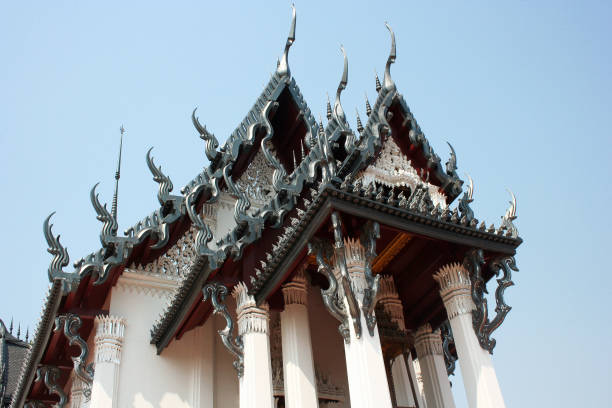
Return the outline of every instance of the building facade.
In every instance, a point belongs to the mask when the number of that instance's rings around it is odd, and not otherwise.
[[[106,407],[378,407],[454,407],[449,378],[457,364],[461,370],[470,407],[504,407],[503,397],[490,356],[496,344],[490,334],[501,325],[510,309],[502,297],[516,268],[514,254],[522,241],[513,222],[517,215],[514,196],[498,227],[479,221],[470,207],[474,185],[459,179],[454,149],[445,165],[433,150],[392,80],[391,67],[396,57],[395,37],[390,27],[391,47],[382,82],[376,77],[376,100],[364,102],[367,118],[357,120],[355,131],[348,124],[340,99],[348,81],[348,61],[344,53],[344,67],[333,105],[327,102],[327,124],[315,120],[291,74],[287,57],[295,38],[295,9],[285,50],[272,77],[250,111],[222,147],[193,112],[193,125],[204,142],[209,165],[178,193],[148,151],[146,160],[158,187],[159,209],[119,236],[115,200],[110,213],[92,188],[90,200],[102,224],[100,249],[77,261],[73,271],[68,271],[69,255],[53,231],[49,216],[43,224],[52,259],[48,272],[50,286],[38,326],[18,379],[11,406]],[[495,306],[490,312],[486,297],[487,283],[496,275]]]

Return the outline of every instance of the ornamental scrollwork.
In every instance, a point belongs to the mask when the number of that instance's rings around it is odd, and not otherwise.
[[[511,279],[511,275],[512,271],[518,271],[514,257],[510,256],[503,256],[495,259],[491,262],[490,268],[497,277],[502,272],[501,278],[497,279],[498,286],[495,292],[496,306],[495,310],[496,314],[494,318],[490,320],[488,314],[488,305],[487,300],[484,296],[487,291],[481,269],[484,262],[483,251],[480,249],[475,249],[468,252],[464,261],[464,266],[470,273],[472,299],[475,305],[475,309],[472,313],[472,317],[473,327],[480,344],[482,348],[488,351],[492,354],[496,343],[496,339],[491,339],[491,335],[503,322],[511,307],[506,304],[504,298],[504,293],[506,288],[514,285]]]
[[[350,334],[348,326],[348,317],[343,304],[339,298],[338,287],[338,283],[330,265],[327,261],[331,256],[331,247],[330,243],[315,239],[308,243],[308,254],[315,255],[318,266],[318,272],[327,278],[329,285],[327,289],[321,289],[322,297],[325,306],[332,316],[340,322],[338,329],[346,344],[350,343]]]
[[[440,327],[441,334],[442,338],[442,346],[444,357],[447,375],[453,375],[456,367],[457,356],[450,351],[450,346],[455,343],[451,327],[449,322],[447,319]]]
[[[59,402],[55,406],[58,408],[63,408],[66,406],[68,399],[62,387],[60,387],[57,383],[60,377],[60,369],[54,366],[50,366],[42,366],[37,369],[35,382],[43,381],[50,394],[56,394],[59,398]]]
[[[360,238],[362,244],[365,249],[365,261],[364,266],[366,285],[364,292],[362,304],[362,310],[364,314],[368,330],[370,335],[374,337],[374,331],[377,323],[376,320],[375,309],[380,281],[380,274],[373,276],[372,271],[372,264],[376,256],[376,241],[380,236],[380,228],[377,222],[368,221],[364,227]]]
[[[62,269],[69,264],[69,255],[67,250],[60,242],[60,235],[54,236],[52,230],[53,224],[50,224],[50,219],[56,212],[52,212],[45,220],[43,224],[43,230],[48,246],[47,250],[53,257],[48,270],[49,281],[52,282],[57,279],[62,282],[62,290],[65,294],[69,292],[78,285],[80,278],[79,274],[66,272]]]
[[[336,267],[339,271],[340,282],[343,292],[343,294],[347,301],[349,315],[357,338],[361,338],[361,321],[358,303],[348,270],[346,262],[346,252],[344,242],[342,235],[342,226],[340,216],[337,212],[333,212],[331,218],[334,234],[334,254]]]
[[[203,296],[203,301],[207,301],[209,297],[213,307],[213,313],[222,315],[226,321],[226,327],[218,332],[224,345],[237,359],[232,363],[237,371],[239,377],[242,377],[244,370],[244,356],[243,345],[241,335],[233,339],[234,326],[234,322],[225,304],[225,300],[228,293],[227,287],[220,283],[215,282],[205,285],[202,290]]]
[[[63,330],[64,334],[69,341],[69,346],[78,345],[81,351],[79,356],[71,357],[73,362],[75,375],[79,377],[86,385],[84,392],[85,400],[89,400],[91,396],[91,388],[94,376],[94,363],[86,364],[88,358],[89,350],[87,343],[81,337],[78,332],[82,325],[82,320],[78,315],[71,313],[55,317],[55,332]]]

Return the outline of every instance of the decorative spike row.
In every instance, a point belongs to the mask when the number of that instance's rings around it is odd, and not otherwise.
[[[372,112],[372,108],[371,107],[366,93],[365,98],[366,114],[368,117],[370,116]]]
[[[364,128],[361,121],[358,110],[356,108],[356,115],[357,125],[357,129],[360,134],[363,133]]]

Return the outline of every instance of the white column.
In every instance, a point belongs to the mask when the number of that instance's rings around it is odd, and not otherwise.
[[[427,403],[424,390],[424,386],[421,368],[420,367],[420,363],[418,359],[418,358],[414,359],[413,360],[413,366],[417,385],[420,397],[420,402],[421,400],[423,404],[423,408],[427,408]]]
[[[374,327],[373,336],[369,333],[366,323],[366,318],[362,309],[365,289],[367,285],[365,275],[366,258],[365,249],[359,241],[349,239],[344,241],[346,267],[350,277],[351,287],[358,304],[358,311],[361,323],[361,332],[358,336],[350,319],[348,324],[350,337],[348,342],[344,342],[351,406],[353,408],[390,408],[392,405],[383,355],[377,327]],[[346,312],[350,310],[348,299],[344,291],[339,290],[344,303]],[[337,258],[334,273],[340,283],[340,266]]]
[[[480,346],[472,325],[472,311],[476,308],[471,298],[471,285],[468,271],[457,262],[443,267],[434,275],[434,279],[438,282],[441,288],[440,293],[443,299],[452,330],[469,406],[471,408],[497,407],[501,408],[505,407],[502,395],[491,359],[490,354]]]
[[[95,344],[95,369],[90,406],[92,408],[100,408],[113,407],[117,406],[117,395],[119,380],[119,367],[121,360],[121,354],[126,323],[126,319],[113,316],[98,316],[95,320],[96,327]]]
[[[417,405],[415,402],[415,395],[418,402],[418,407],[424,407],[416,383],[416,376],[412,364],[412,357],[408,354],[409,362],[409,366],[406,365],[404,355],[401,354],[393,359],[391,369],[392,377],[395,393],[396,405],[404,407],[413,407]],[[390,318],[392,322],[396,324],[399,330],[406,331],[403,311],[403,307],[400,299],[392,276],[381,276],[380,280],[378,296],[378,303]]]
[[[89,400],[86,398],[87,386],[78,376],[74,375],[74,370],[72,376],[72,381],[70,395],[70,408],[83,408],[89,406]]]
[[[245,283],[239,282],[234,289],[233,294],[236,300],[237,306],[238,334],[242,337],[244,358],[244,371],[239,381],[240,397],[240,408],[272,408],[274,403],[272,385],[272,376],[269,334],[269,317],[267,303],[257,307],[253,296],[249,295]]]
[[[318,406],[316,383],[307,305],[307,281],[302,267],[290,283],[285,284],[282,288],[284,300],[284,311],[280,313],[281,323],[282,353],[284,373],[285,407],[290,408],[310,408]]]
[[[419,361],[424,384],[424,389],[428,408],[454,408],[455,406],[446,369],[443,353],[441,335],[439,330],[433,331],[429,324],[425,324],[417,329],[415,340],[415,346]]]

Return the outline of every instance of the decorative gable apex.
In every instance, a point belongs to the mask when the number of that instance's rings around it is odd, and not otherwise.
[[[411,192],[416,190],[419,185],[426,187],[433,202],[434,206],[438,205],[442,208],[447,208],[447,198],[438,188],[427,180],[428,177],[423,178],[412,165],[411,161],[404,155],[399,147],[395,142],[392,137],[387,137],[382,147],[376,160],[357,175],[356,179],[361,181],[363,186],[369,185],[375,183],[392,188],[397,187],[408,187]]]

